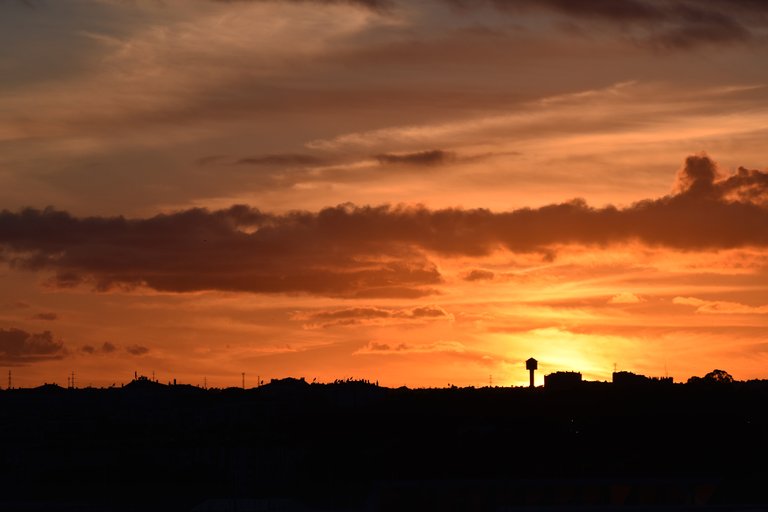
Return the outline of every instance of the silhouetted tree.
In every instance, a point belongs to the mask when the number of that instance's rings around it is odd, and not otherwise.
[[[707,373],[704,377],[704,381],[708,382],[719,383],[732,383],[734,380],[732,376],[727,372],[723,370],[716,369],[711,372]]]
[[[727,371],[716,369],[708,373],[703,377],[692,376],[686,383],[695,385],[700,384],[727,384],[735,382],[733,378]]]

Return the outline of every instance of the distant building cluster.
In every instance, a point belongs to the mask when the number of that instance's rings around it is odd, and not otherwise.
[[[579,386],[582,382],[582,376],[580,372],[560,371],[545,376],[545,388],[550,389],[570,389]]]
[[[612,383],[617,386],[624,388],[640,387],[649,385],[668,384],[673,384],[673,377],[650,377],[626,371],[614,371],[612,375]],[[544,376],[544,387],[548,389],[561,390],[578,388],[584,381],[580,372],[568,371],[558,371]],[[538,368],[537,361],[533,358],[526,360],[526,368],[530,373],[530,387],[534,387],[533,376],[534,371]],[[726,376],[717,375],[719,381],[727,381],[728,378],[733,379],[725,372],[718,370],[711,373],[720,372]]]
[[[612,379],[613,384],[624,387],[634,387],[652,384],[669,384],[673,383],[673,377],[649,377],[626,371],[621,371],[619,372],[613,372]]]

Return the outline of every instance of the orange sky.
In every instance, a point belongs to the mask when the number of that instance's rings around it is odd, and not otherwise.
[[[73,370],[82,386],[128,382],[136,372],[221,387],[279,377],[365,378],[394,386],[499,385],[527,384],[524,359],[539,359],[538,383],[552,370],[577,370],[590,379],[609,379],[614,368],[683,380],[721,367],[739,379],[768,378],[768,181],[764,149],[768,133],[768,7],[749,1],[630,0],[619,2],[402,0],[298,1],[136,0],[29,0],[0,2],[0,245],[0,360],[19,386],[62,383]]]

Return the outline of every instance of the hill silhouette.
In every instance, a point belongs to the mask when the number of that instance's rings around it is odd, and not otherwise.
[[[506,510],[531,507],[601,507],[605,510],[623,506],[668,507],[736,507],[768,504],[768,410],[768,381],[733,382],[719,374],[684,384],[624,379],[624,385],[594,382],[552,388],[500,388],[390,389],[360,380],[311,385],[301,379],[277,380],[257,388],[204,389],[187,385],[166,385],[141,378],[119,389],[65,389],[54,385],[0,392],[0,510],[226,510],[454,510]]]

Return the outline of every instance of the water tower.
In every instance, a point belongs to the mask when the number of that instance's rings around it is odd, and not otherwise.
[[[534,373],[537,368],[537,360],[533,358],[529,358],[526,362],[526,369],[529,370],[530,374],[530,387],[533,388],[534,386]]]

